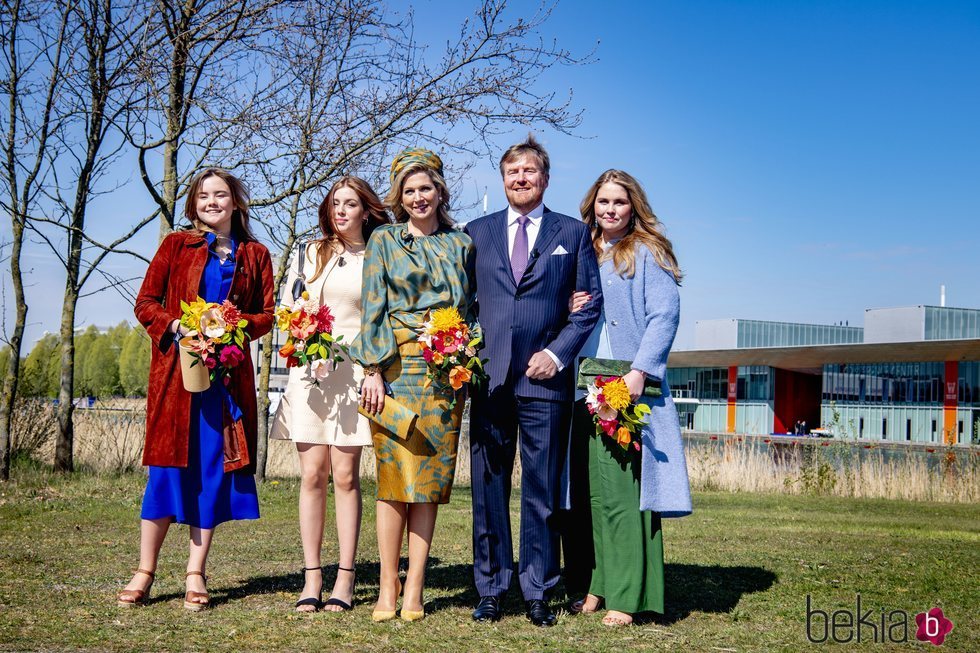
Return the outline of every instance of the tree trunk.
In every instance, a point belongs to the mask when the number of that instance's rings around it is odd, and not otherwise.
[[[186,108],[186,77],[188,73],[188,58],[191,35],[189,29],[190,17],[185,8],[173,44],[173,48],[168,85],[168,102],[165,112],[167,124],[163,155],[162,199],[160,233],[160,241],[173,230],[177,222],[178,168],[178,155]]]
[[[16,308],[16,320],[13,334],[9,341],[10,349],[10,358],[6,375],[3,384],[3,395],[0,407],[0,480],[9,480],[10,473],[11,433],[11,423],[16,397],[19,374],[20,356],[28,309],[24,291],[20,262],[23,240],[24,222],[18,218],[12,219],[13,239],[10,263]]]
[[[73,386],[75,346],[74,341],[74,325],[78,294],[70,272],[66,287],[63,305],[61,329],[61,370],[57,411],[58,431],[56,441],[54,466],[56,471],[69,472],[73,471]]]
[[[262,481],[265,477],[268,452],[269,418],[269,408],[271,404],[269,397],[270,380],[273,357],[273,331],[260,338],[261,348],[259,364],[259,381],[257,402],[258,420],[258,427],[256,473],[257,480]]]

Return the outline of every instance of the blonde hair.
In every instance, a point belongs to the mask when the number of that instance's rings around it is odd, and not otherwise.
[[[398,171],[394,178],[391,189],[385,199],[385,203],[394,216],[396,222],[403,223],[409,221],[409,216],[402,204],[402,192],[405,181],[409,176],[422,171],[427,174],[439,193],[440,199],[437,209],[438,224],[448,227],[453,227],[455,223],[449,215],[449,209],[450,195],[448,187],[442,175],[430,166],[420,162],[413,162]]]
[[[641,244],[650,250],[660,267],[672,275],[679,286],[683,276],[670,241],[663,233],[663,226],[654,213],[639,182],[626,172],[610,169],[603,173],[590,188],[580,206],[583,221],[593,231],[593,244],[600,263],[611,258],[617,273],[622,277],[631,278],[635,273],[635,250]],[[601,245],[602,230],[597,224],[594,205],[600,188],[607,183],[617,184],[626,191],[631,207],[630,221],[626,235],[609,249],[604,250]]]
[[[355,192],[366,214],[361,233],[366,243],[374,229],[381,225],[390,223],[391,219],[377,195],[367,182],[355,176],[343,176],[335,182],[320,205],[318,211],[319,224],[322,236],[313,242],[317,245],[316,261],[313,273],[308,277],[307,281],[314,279],[319,275],[330,260],[334,253],[343,251],[343,239],[334,229],[333,220],[334,210],[333,201],[337,191],[342,188],[349,188]]]
[[[207,231],[198,216],[196,206],[197,196],[204,181],[211,177],[218,177],[228,185],[232,195],[235,206],[232,216],[232,233],[240,242],[257,240],[249,228],[249,206],[250,200],[249,191],[242,181],[224,169],[213,167],[209,167],[198,172],[191,180],[186,196],[184,213],[194,229],[201,232]]]

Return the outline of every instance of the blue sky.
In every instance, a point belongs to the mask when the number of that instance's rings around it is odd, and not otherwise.
[[[728,317],[861,325],[865,308],[939,303],[939,284],[947,284],[947,305],[980,308],[980,120],[980,2],[719,2],[591,2],[564,0],[543,31],[579,55],[595,47],[594,64],[549,70],[542,87],[572,92],[585,117],[575,138],[543,130],[537,134],[549,149],[554,166],[546,201],[552,209],[575,215],[587,187],[606,168],[622,168],[641,180],[674,245],[686,277],[681,291],[682,321],[675,348],[693,347],[695,320]],[[36,246],[28,255],[34,269],[32,294],[52,297],[46,304],[32,301],[28,344],[46,330],[56,331],[63,280]],[[81,302],[80,324],[109,324],[131,318],[131,307],[110,292]],[[466,2],[416,2],[421,33],[436,32],[465,14]],[[479,160],[462,186],[466,194],[486,187],[491,209],[503,207],[504,197],[493,159]],[[527,132],[520,126],[498,140],[501,150]],[[140,248],[152,252],[153,234],[141,240]],[[120,259],[114,266],[142,269]]]

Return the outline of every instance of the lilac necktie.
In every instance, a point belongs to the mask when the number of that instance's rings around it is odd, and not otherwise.
[[[522,215],[517,218],[519,226],[516,233],[511,256],[511,265],[515,283],[519,284],[527,267],[528,259],[528,246],[527,225],[530,219],[526,216]]]

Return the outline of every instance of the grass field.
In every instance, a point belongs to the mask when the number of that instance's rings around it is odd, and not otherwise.
[[[841,646],[809,644],[806,637],[806,595],[816,610],[854,610],[857,593],[877,624],[882,608],[915,614],[939,605],[955,625],[941,650],[980,651],[980,508],[974,505],[716,492],[695,494],[695,515],[665,522],[667,614],[627,629],[608,629],[597,618],[563,615],[554,629],[536,629],[523,618],[516,591],[508,598],[506,618],[494,625],[472,623],[469,614],[476,597],[471,585],[470,509],[468,487],[455,488],[452,503],[441,510],[428,577],[426,620],[372,624],[369,611],[378,590],[373,501],[367,501],[358,565],[357,608],[350,614],[295,615],[291,608],[301,584],[295,480],[266,482],[260,489],[263,516],[259,521],[227,524],[217,530],[209,568],[213,609],[197,615],[181,609],[187,529],[175,526],[165,546],[151,603],[139,610],[117,610],[114,598],[136,564],[142,475],[61,477],[22,467],[14,469],[16,480],[0,487],[0,650],[333,651],[595,651],[612,650],[725,651],[798,651]],[[907,644],[873,643],[868,629],[863,630],[864,643],[844,647],[872,651],[932,650],[932,645],[915,641],[912,620]],[[326,537],[324,561],[335,561],[337,550],[331,528]],[[326,577],[327,588],[333,581],[332,567]],[[816,620],[813,635],[823,635]]]

